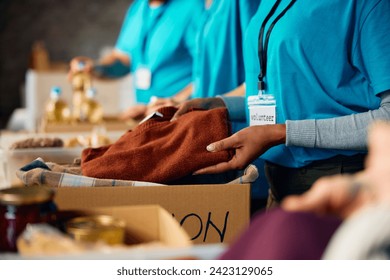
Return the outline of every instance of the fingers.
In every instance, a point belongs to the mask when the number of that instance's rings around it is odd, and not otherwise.
[[[180,117],[188,112],[192,106],[191,107],[190,103],[184,103],[180,106],[179,106],[178,110],[176,112],[173,116],[171,120],[171,121],[175,121],[176,120]]]
[[[69,64],[70,68],[69,72],[71,72],[71,73],[79,71],[79,63],[82,62],[86,65],[84,65],[84,70],[82,71],[89,72],[91,71],[93,67],[93,60],[87,57],[80,56],[72,59]]]
[[[206,147],[207,151],[212,152],[217,152],[225,150],[237,148],[238,147],[237,138],[234,136],[236,135],[233,135],[229,137],[219,141],[215,142],[211,144]]]
[[[290,196],[283,200],[282,205],[283,208],[290,211],[307,211],[317,213],[322,213],[326,211],[329,207],[332,202],[332,190],[335,189],[334,178],[332,177],[328,177],[326,178],[320,179],[315,183],[311,189],[302,195],[298,195]],[[338,192],[337,187],[335,191]]]
[[[216,165],[207,167],[199,170],[193,173],[193,175],[209,174],[213,174],[222,173],[233,169],[235,168],[232,168],[231,162],[223,162]]]
[[[147,106],[147,110],[146,115],[148,115],[154,112],[163,107],[174,106],[174,105],[171,99],[169,98],[156,98],[152,100],[151,101]]]
[[[360,206],[363,201],[358,197],[358,193],[355,188],[356,186],[356,177],[352,177],[347,175],[336,175],[319,179],[313,186],[311,189],[302,195],[296,196],[290,196],[283,200],[282,205],[283,208],[290,211],[302,211],[311,212],[319,214],[335,214],[341,217],[346,217]]]
[[[138,105],[131,107],[121,114],[119,117],[122,120],[135,119],[139,119],[143,117],[144,117],[146,110],[146,106],[144,105]]]

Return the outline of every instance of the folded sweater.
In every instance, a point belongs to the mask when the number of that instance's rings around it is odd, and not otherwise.
[[[82,175],[91,177],[109,179],[132,180],[165,183],[182,178],[204,167],[230,160],[233,154],[231,150],[211,153],[206,150],[207,145],[227,137],[231,134],[227,111],[224,107],[210,110],[194,110],[184,115],[174,122],[169,122],[177,109],[173,107],[163,107],[159,111],[164,117],[156,117],[140,124],[133,130],[127,132],[113,144],[98,148],[88,148],[82,151],[81,165]]]

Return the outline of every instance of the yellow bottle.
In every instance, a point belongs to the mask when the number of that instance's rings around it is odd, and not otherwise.
[[[70,110],[67,104],[61,97],[62,92],[60,87],[52,87],[50,94],[50,98],[47,104],[46,103],[45,113],[45,117],[47,122],[50,123],[64,123],[69,122],[70,118]]]
[[[90,123],[97,124],[102,122],[103,120],[103,109],[102,107],[96,99],[96,89],[92,88],[91,88],[87,90],[86,94],[86,98],[83,103],[81,107],[81,114],[82,118],[86,120]]]
[[[77,64],[77,70],[73,73],[71,83],[73,92],[72,101],[72,117],[75,122],[82,122],[87,121],[82,114],[82,110],[81,108],[86,98],[86,92],[92,85],[91,75],[88,71],[87,64],[83,61],[79,61]]]

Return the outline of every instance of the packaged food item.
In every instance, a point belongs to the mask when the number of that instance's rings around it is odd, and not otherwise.
[[[20,149],[35,148],[56,147],[63,147],[64,145],[64,141],[60,138],[56,137],[52,138],[44,137],[39,137],[37,138],[31,137],[26,139],[14,142],[9,148],[12,149]]]
[[[109,245],[120,245],[124,243],[125,231],[125,223],[123,220],[117,219],[107,215],[96,215],[92,216],[77,217],[67,222],[66,226],[66,230],[68,234],[78,241],[91,242],[103,242]]]
[[[17,251],[16,241],[19,236],[26,228],[27,224],[48,223],[54,223],[56,208],[53,202],[54,190],[52,189],[40,186],[34,187],[13,187],[0,190],[0,251],[13,252]]]
[[[17,241],[17,245],[18,253],[25,256],[44,255],[54,255],[74,253],[80,253],[89,249],[83,244],[75,241],[67,235],[62,232],[58,229],[54,227],[47,224],[28,224],[25,230],[19,237]]]
[[[86,92],[92,85],[92,80],[90,72],[90,65],[88,61],[81,60],[76,62],[75,69],[76,69],[72,76],[71,84],[73,93],[72,96],[72,119],[76,122],[85,121],[84,117],[82,113],[82,105],[86,98]]]

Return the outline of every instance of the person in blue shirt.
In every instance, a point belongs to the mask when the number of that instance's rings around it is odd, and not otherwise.
[[[195,57],[193,67],[193,92],[186,98],[214,97],[218,95],[245,95],[245,76],[243,56],[243,40],[245,31],[252,17],[257,10],[260,0],[250,0],[246,1],[234,0],[205,0],[206,7],[202,17],[199,22],[199,30],[196,37]],[[263,206],[262,202],[267,195],[268,191],[268,187],[262,172],[263,161],[258,160],[257,165],[261,174],[258,180],[252,184],[252,212]],[[234,133],[246,126],[246,121],[241,121],[232,122],[232,129]]]
[[[129,7],[113,52],[103,58],[101,62],[96,65],[89,67],[93,69],[92,73],[98,76],[114,78],[123,76],[131,72],[134,78],[134,86],[136,101],[139,105],[132,107],[122,115],[122,118],[140,118],[146,114],[147,104],[154,98],[169,98],[178,92],[191,90],[192,67],[195,44],[195,33],[197,29],[197,21],[202,13],[203,7],[201,0],[135,0]],[[77,61],[84,58],[76,58],[71,63],[71,75]]]
[[[235,149],[235,155],[231,161],[199,170],[198,174],[223,172],[230,169],[241,168],[260,156],[266,160],[266,172],[271,191],[271,198],[279,203],[286,195],[303,193],[319,178],[326,175],[342,173],[353,173],[363,169],[366,150],[367,126],[377,119],[390,120],[390,32],[390,0],[377,0],[371,1],[355,0],[347,1],[335,0],[321,1],[299,0],[279,0],[275,1],[262,1],[247,30],[244,49],[247,101],[258,98],[258,107],[249,111],[244,97],[211,98],[204,100],[194,100],[199,106],[209,108],[227,106],[231,119],[248,117],[254,124],[217,143],[211,143],[207,148],[211,153],[226,149]],[[179,109],[174,119],[185,113],[188,108],[188,104]],[[267,125],[258,125],[262,121]]]
[[[243,53],[244,34],[250,20],[257,10],[260,0],[250,0],[246,1],[234,0],[208,0],[206,3],[206,9],[200,22],[200,30],[197,36],[195,57],[193,75],[193,91],[190,98],[195,98],[214,97],[218,95],[236,96],[245,95],[245,75]],[[268,191],[268,187],[263,170],[263,161],[259,159],[253,163],[258,167],[260,175],[258,179],[252,184],[251,193],[251,212],[255,212],[264,206],[264,201],[267,196]],[[241,120],[232,122],[232,131],[236,132],[246,126],[246,121]]]
[[[225,94],[234,90],[242,92],[237,94],[245,94],[243,85],[245,80],[245,76],[243,58],[243,37],[250,20],[256,11],[260,0],[241,1],[237,0],[206,0],[206,9],[200,22],[200,29],[197,36],[196,45],[196,50],[193,74],[193,92],[190,98],[209,97],[213,97],[220,94]]]
[[[185,97],[181,92],[174,97],[177,104],[191,98],[209,97],[213,97],[220,94],[237,95],[245,95],[245,76],[243,60],[243,37],[250,20],[256,11],[260,0],[238,1],[240,0],[205,0],[205,10],[199,20],[199,28],[196,36],[195,53],[193,68],[193,86],[191,91],[188,91]],[[161,99],[155,105],[163,105],[165,100]]]

